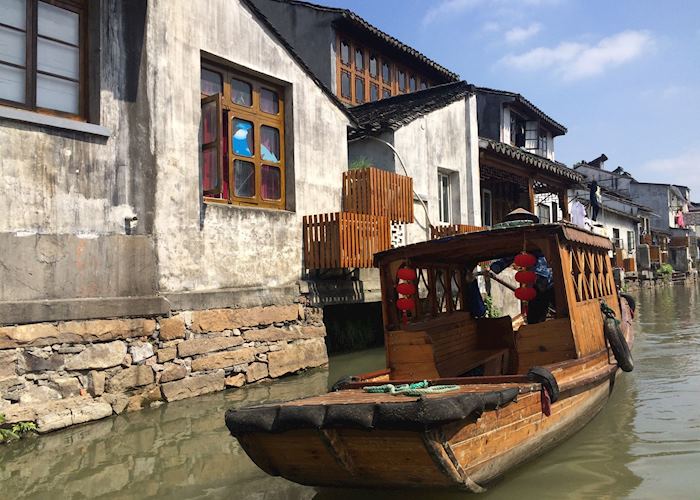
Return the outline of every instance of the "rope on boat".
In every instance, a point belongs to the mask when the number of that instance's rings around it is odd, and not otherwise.
[[[415,396],[420,396],[426,394],[437,394],[449,392],[459,389],[459,385],[440,385],[430,386],[428,381],[424,380],[424,381],[408,384],[400,384],[396,385],[392,384],[387,384],[376,386],[369,386],[363,387],[363,390],[368,393],[386,393],[394,395]]]
[[[600,305],[601,311],[606,317],[614,320],[617,325],[621,324],[619,319],[617,319],[615,311],[607,305],[606,301],[602,298]]]

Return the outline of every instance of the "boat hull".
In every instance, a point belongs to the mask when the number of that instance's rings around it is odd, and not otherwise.
[[[585,426],[604,407],[612,386],[612,377],[607,377],[552,404],[549,417],[542,412],[542,391],[525,393],[502,408],[486,411],[476,418],[418,430],[401,430],[381,429],[365,430],[345,428],[329,429],[296,429],[278,433],[248,433],[238,437],[243,448],[258,466],[269,474],[310,486],[388,488],[435,488],[454,487],[475,491],[513,467],[555,446]]]

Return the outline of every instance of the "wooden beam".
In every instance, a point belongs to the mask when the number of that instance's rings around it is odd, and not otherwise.
[[[559,205],[562,211],[562,216],[563,220],[570,221],[570,216],[568,206],[568,193],[566,189],[564,189],[559,191],[558,195],[559,199]]]
[[[530,175],[528,178],[528,193],[530,206],[529,210],[534,214],[536,209],[535,204],[534,182],[534,178]]]

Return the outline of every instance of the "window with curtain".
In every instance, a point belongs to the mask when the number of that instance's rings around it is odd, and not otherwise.
[[[209,64],[203,64],[201,71],[202,117],[200,130],[201,172],[203,196],[209,201],[283,209],[285,205],[284,111],[283,89],[265,81]]]
[[[86,33],[87,9],[85,0],[0,0],[0,103],[35,111],[73,118],[85,119],[87,115],[86,77]]]

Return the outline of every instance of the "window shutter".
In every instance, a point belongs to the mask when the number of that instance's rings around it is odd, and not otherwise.
[[[201,116],[200,135],[201,157],[201,173],[202,191],[205,196],[221,196],[223,184],[222,123],[222,112],[221,93],[205,97],[201,101]]]

